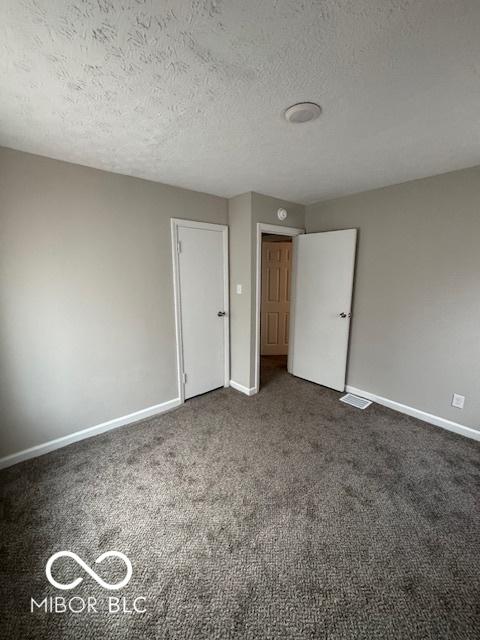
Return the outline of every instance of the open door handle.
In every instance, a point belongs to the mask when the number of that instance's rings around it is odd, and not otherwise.
[[[344,312],[342,312],[338,315],[342,318],[351,318],[351,313],[349,312],[348,314]]]
[[[217,314],[218,317],[222,317],[226,315],[226,312],[224,311],[218,311]]]

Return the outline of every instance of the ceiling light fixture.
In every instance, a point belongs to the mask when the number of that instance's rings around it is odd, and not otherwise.
[[[286,120],[291,123],[303,123],[311,121],[319,117],[321,113],[321,108],[318,104],[310,102],[301,102],[293,105],[286,109],[284,115]]]

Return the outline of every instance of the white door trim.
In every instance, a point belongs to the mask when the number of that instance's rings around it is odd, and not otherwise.
[[[305,233],[305,229],[274,225],[263,223],[257,223],[256,244],[256,284],[255,307],[255,315],[256,319],[255,328],[255,368],[254,393],[258,393],[260,382],[260,321],[261,299],[261,262],[262,234],[265,233],[292,237]]]
[[[174,301],[175,316],[178,395],[182,404],[185,400],[184,368],[182,331],[182,322],[180,298],[180,285],[178,241],[178,229],[181,227],[202,229],[222,232],[223,241],[224,287],[224,309],[226,313],[227,320],[224,324],[224,386],[228,387],[230,383],[230,372],[229,301],[228,240],[228,227],[224,225],[187,220],[175,218],[171,218],[172,263],[173,269]]]

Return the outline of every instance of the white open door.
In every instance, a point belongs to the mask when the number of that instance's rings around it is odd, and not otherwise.
[[[294,239],[294,260],[292,278],[293,289],[288,370],[292,374],[316,383],[341,391],[345,388],[346,369],[350,324],[352,292],[356,244],[356,229],[344,230],[300,235]]]
[[[179,338],[179,363],[181,396],[186,399],[229,384],[228,291],[228,233],[227,226],[178,220],[173,220],[173,226],[176,306],[177,310],[177,334]]]

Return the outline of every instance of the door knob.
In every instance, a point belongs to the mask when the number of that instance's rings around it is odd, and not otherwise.
[[[344,312],[342,312],[338,315],[342,318],[346,318],[346,317],[350,318],[351,317],[351,313],[349,312],[348,314]]]
[[[224,311],[218,311],[217,314],[218,317],[222,317],[226,315],[226,312]]]

